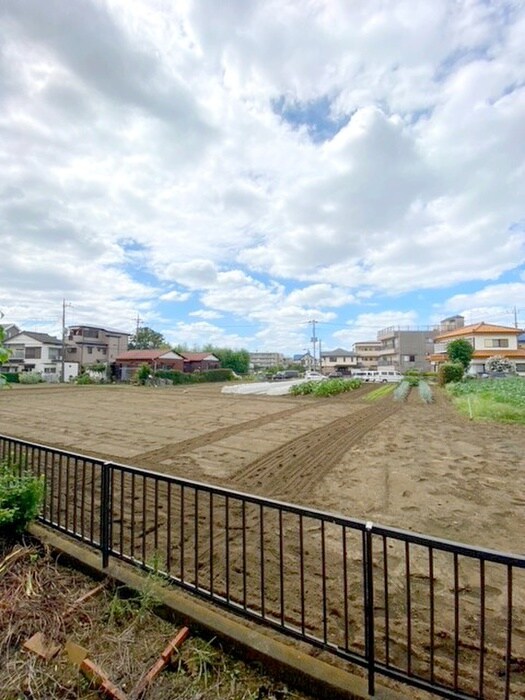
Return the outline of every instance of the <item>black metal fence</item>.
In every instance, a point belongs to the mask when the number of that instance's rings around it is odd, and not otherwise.
[[[40,521],[101,551],[104,566],[110,555],[163,574],[179,586],[249,618],[256,620],[365,669],[372,695],[376,673],[448,698],[508,698],[525,696],[525,557],[505,554],[352,519],[43,446],[0,435],[0,461],[8,461],[41,476],[45,483],[45,497]]]

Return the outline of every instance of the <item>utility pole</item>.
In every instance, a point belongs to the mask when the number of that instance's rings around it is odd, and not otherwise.
[[[313,348],[313,368],[315,371],[316,367],[316,345],[317,341],[316,332],[316,325],[317,321],[316,320],[312,320],[308,322],[312,324],[312,335],[311,340]]]
[[[66,338],[66,324],[65,322],[66,306],[71,306],[71,304],[66,302],[64,297],[62,307],[62,345],[61,372],[60,379],[61,383],[65,383],[65,360]]]
[[[322,374],[322,342],[320,338],[319,341],[319,370]]]
[[[515,305],[514,308],[514,323],[516,330],[518,327],[517,309]]]

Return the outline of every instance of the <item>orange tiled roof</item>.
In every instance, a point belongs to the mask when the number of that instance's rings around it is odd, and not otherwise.
[[[489,357],[498,356],[506,357],[510,359],[521,359],[525,360],[525,348],[510,350],[512,349],[494,348],[493,349],[483,350],[475,350],[471,359],[488,359]],[[435,353],[428,355],[429,361],[437,363],[449,361],[446,351],[442,353]]]
[[[501,334],[518,335],[522,333],[523,331],[517,328],[491,324],[482,322],[477,324],[473,324],[437,335],[434,339],[436,341],[450,338],[481,334]]]

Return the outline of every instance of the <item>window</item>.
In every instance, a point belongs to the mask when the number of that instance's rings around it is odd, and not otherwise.
[[[516,371],[519,372],[525,372],[525,363],[516,363]]]
[[[28,359],[41,359],[41,347],[26,347],[25,352],[25,358]]]
[[[414,355],[404,355],[403,357],[403,361],[406,362],[415,362],[416,360],[416,356]]]
[[[509,341],[506,337],[505,339],[484,339],[484,348],[509,348]]]
[[[337,361],[337,357],[332,356],[330,357],[329,358],[329,362],[334,363],[338,362]]]
[[[96,329],[92,329],[84,328],[82,333],[83,337],[88,338],[98,338],[98,330]]]
[[[94,353],[93,352],[93,348],[92,347],[88,347],[87,349],[87,353],[90,354]]]
[[[67,347],[67,352],[73,354],[77,352],[77,348],[69,347],[68,349]]]

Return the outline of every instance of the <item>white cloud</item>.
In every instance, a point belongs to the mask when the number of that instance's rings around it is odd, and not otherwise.
[[[525,140],[525,7],[523,3],[443,0],[415,4],[406,0],[366,3],[235,0],[216,11],[216,2],[167,3],[162,0],[87,1],[70,7],[59,0],[4,0],[0,12],[6,36],[0,60],[0,86],[4,99],[0,122],[0,242],[3,253],[0,295],[18,319],[47,318],[63,297],[82,302],[92,320],[109,313],[112,325],[137,313],[170,327],[157,302],[176,301],[178,314],[189,297],[203,306],[189,311],[201,318],[257,324],[249,342],[290,347],[303,341],[302,324],[313,318],[326,321],[353,319],[347,339],[370,328],[356,325],[363,301],[468,283],[493,283],[524,262]],[[314,144],[307,128],[274,112],[278,100],[305,108],[325,99],[331,117],[347,124],[331,139]],[[191,322],[182,331],[203,335]]]

